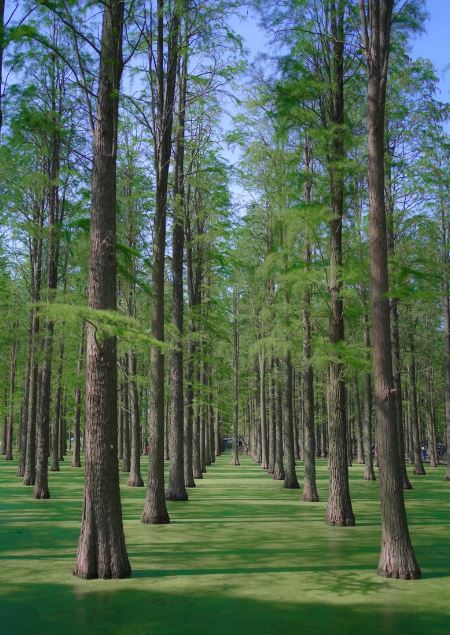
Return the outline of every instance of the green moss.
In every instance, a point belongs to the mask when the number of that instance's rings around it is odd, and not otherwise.
[[[385,580],[375,575],[380,541],[378,484],[362,481],[362,466],[350,467],[352,495],[357,524],[354,528],[330,528],[324,524],[327,488],[326,465],[322,460],[318,465],[319,504],[300,503],[301,491],[287,490],[243,456],[241,467],[230,467],[228,455],[221,457],[190,493],[188,503],[168,503],[172,524],[152,527],[139,522],[146,490],[126,488],[126,474],[121,475],[125,532],[134,577],[118,581],[82,581],[72,576],[81,515],[83,471],[62,463],[62,472],[50,474],[51,500],[33,501],[30,488],[25,488],[15,476],[15,463],[0,463],[0,631],[8,635],[23,634],[177,634],[334,634],[433,635],[450,633],[450,508],[448,501],[450,484],[443,481],[443,468],[429,469],[426,477],[412,477],[414,490],[406,494],[412,537],[424,576],[423,580],[410,582]]]

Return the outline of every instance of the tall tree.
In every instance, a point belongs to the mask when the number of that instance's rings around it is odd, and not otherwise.
[[[163,0],[157,0],[156,81],[157,86],[156,95],[157,105],[155,138],[156,205],[153,230],[152,300],[151,334],[160,343],[164,343],[164,282],[168,180],[172,143],[172,131],[179,49],[180,13],[180,1],[176,0],[173,7]],[[153,524],[163,524],[169,522],[164,489],[164,424],[165,386],[164,353],[159,345],[151,347],[150,449],[146,499],[141,522]],[[167,69],[164,68],[164,45],[167,41]]]
[[[85,461],[86,465],[82,524],[74,574],[82,578],[124,578],[131,574],[124,538],[120,497],[117,451],[117,357],[115,336],[99,337],[95,325],[91,323],[87,329]],[[121,0],[107,0],[103,5],[103,16],[93,151],[92,198],[88,292],[89,306],[95,310],[116,311],[116,166],[119,89],[123,66],[122,39],[125,2]]]
[[[394,0],[359,0],[363,42],[366,58],[368,89],[368,154],[369,158],[368,175],[369,199],[370,261],[372,289],[373,368],[375,405],[377,420],[377,443],[380,474],[380,486],[382,525],[381,549],[378,570],[379,575],[392,578],[413,579],[421,575],[410,539],[404,502],[399,457],[395,399],[392,366],[389,296],[388,257],[385,198],[385,114],[392,19]]]

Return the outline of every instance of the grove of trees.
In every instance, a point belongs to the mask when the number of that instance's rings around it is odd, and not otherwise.
[[[18,460],[17,476],[35,499],[51,499],[48,472],[64,470],[66,462],[85,471],[84,500],[75,574],[82,578],[123,578],[131,574],[122,524],[119,471],[128,472],[127,487],[142,487],[142,523],[169,524],[166,500],[183,502],[232,437],[231,463],[239,465],[239,448],[306,503],[318,502],[315,459],[328,460],[329,490],[325,523],[343,527],[356,525],[347,472],[353,461],[364,465],[364,478],[381,490],[381,545],[378,574],[390,578],[417,579],[421,574],[409,533],[403,492],[412,488],[410,478],[447,461],[446,481],[450,477],[450,317],[449,288],[450,174],[449,104],[440,101],[437,74],[430,61],[411,57],[410,38],[424,29],[426,14],[421,0],[292,0],[239,3],[222,0],[0,0],[0,410],[4,461]],[[267,53],[252,61],[232,23],[249,11],[271,43]],[[227,162],[225,148],[232,148],[237,163]],[[141,474],[141,460],[148,455],[148,473]]]

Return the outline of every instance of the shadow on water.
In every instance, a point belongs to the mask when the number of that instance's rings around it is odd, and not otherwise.
[[[124,588],[112,590],[116,582],[111,582],[107,592],[97,590],[98,581],[86,582],[83,591],[67,585],[29,585],[16,588],[1,599],[0,610],[3,633],[10,635],[27,633],[42,635],[91,633],[97,635],[197,635],[204,632],[210,635],[243,634],[273,635],[279,633],[286,635],[351,635],[362,633],[369,635],[442,635],[448,632],[448,623],[442,616],[426,611],[411,612],[387,605],[380,611],[365,603],[346,605],[311,601],[300,597],[298,603],[263,601],[234,596],[225,592],[204,594],[194,591],[187,593],[146,591]],[[64,607],[65,619],[60,619]]]

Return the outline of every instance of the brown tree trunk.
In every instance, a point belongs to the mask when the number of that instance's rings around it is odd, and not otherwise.
[[[333,359],[329,365],[328,407],[329,417],[329,496],[326,515],[326,520],[329,525],[350,526],[355,524],[351,501],[348,481],[347,448],[347,427],[346,396],[344,380],[344,367],[339,355],[339,347],[344,340],[344,309],[341,295],[342,289],[342,231],[344,196],[344,174],[342,164],[345,158],[344,133],[344,0],[338,0],[337,4],[333,1],[331,5],[331,18],[332,52],[330,58],[330,79],[333,88],[331,93],[329,118],[333,129],[330,144],[328,164],[332,218],[330,222],[330,259],[329,282],[331,312],[330,317],[330,340],[333,350]]]
[[[364,449],[365,465],[364,476],[364,480],[376,481],[373,463],[372,442],[372,380],[371,373],[368,371],[364,373],[364,414],[363,427]],[[364,292],[363,302],[364,304],[364,342],[366,349],[366,358],[369,363],[370,360],[370,352],[371,346],[369,322],[369,317],[366,311],[366,301]]]
[[[356,379],[355,384],[355,391],[356,413],[357,439],[357,464],[365,464],[364,450],[363,435],[363,426],[360,395],[359,388],[359,383]]]
[[[185,482],[184,449],[184,358],[183,353],[184,317],[183,269],[184,253],[184,207],[185,203],[184,178],[185,112],[186,106],[187,72],[188,55],[187,50],[187,42],[185,41],[179,84],[179,98],[177,140],[174,173],[173,209],[172,272],[173,297],[172,320],[178,340],[172,353],[170,370],[172,394],[170,432],[169,440],[170,448],[170,461],[168,487],[166,494],[167,500],[180,501],[188,500]]]
[[[399,331],[398,299],[393,297],[390,302],[391,336],[391,341],[393,357],[393,375],[395,395],[396,415],[400,468],[402,476],[403,485],[403,489],[407,490],[412,489],[406,470],[404,435],[403,426],[403,418],[402,395],[400,342]],[[392,257],[395,252],[394,209],[394,204],[391,183],[391,160],[389,151],[387,163],[386,194],[386,200],[388,255]]]
[[[33,281],[32,279],[31,300],[33,304],[32,311],[33,315],[31,332],[32,340],[32,347],[30,359],[30,383],[28,413],[27,435],[24,480],[24,485],[34,485],[36,476],[36,417],[39,388],[38,357],[40,321],[38,309],[36,305],[40,300],[42,261],[42,240],[41,236],[44,215],[43,211],[44,203],[40,205],[36,203],[33,209],[33,223],[37,230],[32,239],[32,253],[31,260]]]
[[[263,352],[259,352],[258,355],[259,381],[259,403],[260,419],[261,441],[261,467],[264,469],[268,469],[269,465],[267,423],[267,416],[265,396],[265,358]]]
[[[53,58],[51,69],[51,106],[52,118],[50,155],[48,159],[47,177],[50,182],[48,196],[49,222],[47,279],[48,286],[47,293],[47,303],[52,303],[55,297],[58,280],[58,266],[60,246],[59,229],[63,219],[64,208],[59,199],[59,188],[58,183],[60,168],[60,118],[61,112],[58,112],[56,91],[60,89],[62,79],[58,76],[57,59]],[[36,465],[36,477],[33,495],[34,499],[45,499],[50,498],[48,483],[48,459],[50,452],[50,417],[52,364],[54,321],[50,318],[46,320],[46,325],[40,369],[40,391],[37,410],[36,432],[37,436]]]
[[[275,411],[275,395],[274,372],[274,361],[272,357],[270,366],[269,385],[269,436],[269,463],[268,472],[272,474],[274,473],[276,449],[276,434]]]
[[[319,497],[317,491],[315,457],[316,452],[314,390],[314,371],[311,363],[312,349],[311,304],[311,286],[308,284],[303,295],[303,369],[302,373],[303,397],[303,438],[302,449],[304,464],[304,483],[302,500],[306,502],[319,502]],[[312,166],[312,145],[308,137],[305,141],[305,168],[307,175],[305,186],[305,202],[308,206],[311,202],[312,181],[311,176]],[[307,269],[311,267],[311,249],[308,236],[306,237],[304,251],[304,262]]]
[[[8,415],[6,430],[5,460],[13,460],[13,444],[14,422],[15,383],[17,356],[17,341],[15,333],[16,328],[16,324],[13,325],[13,342],[11,346],[10,362],[9,385]]]
[[[416,360],[413,329],[413,325],[411,323],[409,330],[410,361],[409,368],[410,397],[411,407],[411,421],[413,448],[413,473],[416,475],[426,475],[421,456],[421,433],[419,423],[418,403],[417,394]]]
[[[82,378],[81,376],[83,368],[84,344],[84,338],[85,326],[83,322],[81,327],[80,340],[77,364],[77,379],[79,383],[75,390],[75,413],[73,430],[74,444],[72,459],[72,467],[81,467],[81,453],[80,449],[81,433],[81,382]]]
[[[378,574],[386,577],[407,579],[420,577],[420,572],[410,540],[403,494],[399,455],[394,386],[392,367],[389,297],[384,170],[384,139],[386,92],[393,0],[360,0],[363,39],[367,60],[368,94],[368,148],[369,162],[368,171],[370,254],[372,291],[373,359],[374,392],[377,421],[377,444],[380,472],[380,484],[382,531],[381,547]]]
[[[239,344],[238,321],[238,292],[236,288],[233,291],[233,345],[232,376],[232,420],[233,448],[231,465],[236,466],[240,465],[239,458],[239,441],[238,436],[239,414],[239,406],[238,402],[239,394],[238,390],[239,380]]]
[[[139,396],[136,382],[137,368],[136,354],[133,350],[128,353],[129,407],[130,412],[131,442],[130,474],[126,484],[131,487],[143,487],[144,483],[141,475],[140,466],[140,456],[141,434],[140,417]]]
[[[23,398],[21,412],[20,437],[20,448],[18,465],[16,475],[23,478],[25,470],[26,455],[27,449],[27,438],[28,416],[30,393],[30,377],[32,350],[33,309],[30,309],[29,316],[28,342],[27,347],[27,358],[24,376],[24,381]]]
[[[122,397],[121,404],[123,415],[122,423],[123,421],[123,448],[122,471],[128,473],[130,472],[131,455],[130,430],[130,419],[129,396],[128,367],[128,353],[126,353],[123,360],[124,370],[124,379],[121,388],[121,393]]]
[[[274,417],[275,439],[275,455],[273,477],[276,480],[284,480],[285,474],[283,463],[283,421],[282,412],[283,408],[282,399],[282,392],[281,383],[282,381],[280,363],[278,357],[275,361],[274,392]]]
[[[82,523],[74,574],[82,578],[124,578],[132,574],[127,554],[123,530],[117,451],[117,363],[116,340],[114,336],[99,338],[94,324],[88,324],[87,331],[85,458],[86,464]],[[92,207],[91,213],[88,300],[91,309],[116,311],[116,160],[119,88],[122,71],[122,41],[124,2],[117,0],[109,0],[104,6],[93,153]]]
[[[172,144],[172,129],[178,59],[180,17],[179,12],[180,8],[176,1],[171,18],[169,34],[165,34],[165,21],[167,9],[164,0],[157,0],[157,58],[156,62],[157,106],[155,161],[156,181],[156,205],[153,230],[152,305],[151,331],[153,339],[164,342],[164,271],[165,257],[168,178]],[[149,460],[146,500],[141,522],[153,524],[162,524],[170,522],[166,506],[164,482],[164,413],[165,397],[164,353],[160,347],[154,345],[151,349],[151,400],[149,433],[151,449]],[[167,60],[167,69],[164,73],[164,42],[166,38],[168,43]]]
[[[288,351],[285,357],[285,398],[284,421],[284,437],[285,441],[284,446],[286,459],[285,466],[284,487],[291,489],[300,489],[296,473],[295,464],[293,418],[293,414],[292,365],[290,352]]]
[[[433,386],[432,375],[432,369],[427,368],[425,373],[427,392],[426,398],[427,424],[428,448],[430,467],[437,467],[438,461],[436,443],[435,417],[434,408]]]
[[[217,405],[214,409],[214,449],[216,457],[220,456],[221,452],[221,440],[220,433],[219,414],[219,410]]]
[[[64,354],[64,339],[61,335],[59,350],[59,360],[57,372],[57,384],[55,398],[55,413],[53,425],[51,427],[51,471],[60,471],[59,461],[60,433],[60,415],[61,403],[60,399],[61,395],[61,390],[63,366]]]

